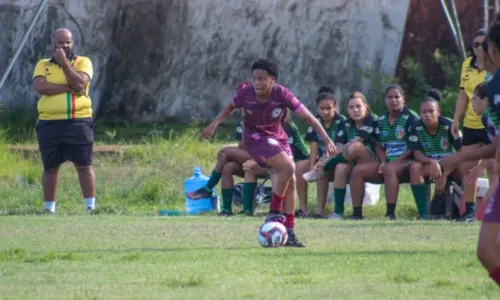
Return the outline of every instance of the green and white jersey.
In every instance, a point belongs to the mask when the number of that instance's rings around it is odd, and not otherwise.
[[[318,116],[316,117],[332,141],[334,141],[336,136],[337,131],[339,127],[342,127],[346,119],[342,114],[335,113],[332,123],[329,127],[326,127],[322,119]],[[310,126],[307,131],[306,137],[306,141],[311,142],[315,142],[318,144],[319,156],[323,156],[325,153],[325,143],[315,131]]]
[[[400,115],[392,125],[389,124],[389,111],[379,116],[377,120],[377,132],[379,141],[385,152],[386,157],[386,161],[392,161],[394,160],[403,154],[408,150],[407,143],[408,142],[409,130],[414,123],[419,119],[418,115],[414,111],[404,108]]]
[[[418,120],[410,129],[410,132],[408,140],[408,149],[415,151],[422,151],[424,155],[438,161],[445,156],[454,153],[460,149],[462,145],[462,140],[461,133],[459,137],[455,137],[452,135],[451,128],[452,120],[441,116],[439,116],[438,122],[440,123],[436,134],[432,135],[429,133],[422,120]]]

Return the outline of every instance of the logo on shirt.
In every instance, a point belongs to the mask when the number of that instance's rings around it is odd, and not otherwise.
[[[307,131],[308,133],[312,133],[313,131],[312,127],[308,127]]]
[[[237,126],[236,130],[238,133],[242,133],[242,127],[241,126]]]
[[[279,143],[276,139],[270,138],[268,138],[267,141],[269,145],[275,146],[279,144]]]
[[[395,131],[396,137],[399,140],[403,139],[404,135],[404,129],[402,127],[398,126],[397,127]]]
[[[281,114],[282,110],[281,108],[276,108],[272,110],[271,115],[275,120],[280,114]]]
[[[293,144],[293,137],[289,137],[288,142],[289,144]]]
[[[387,137],[388,136],[388,132],[384,130],[384,131],[381,132],[381,134],[383,137]]]
[[[255,133],[251,135],[252,139],[256,140],[260,140],[260,135],[257,133]]]
[[[444,150],[447,150],[449,146],[449,143],[447,139],[443,137],[442,137],[440,141],[441,148]]]
[[[418,137],[416,135],[412,135],[410,136],[409,137],[409,141],[414,142],[418,142]]]

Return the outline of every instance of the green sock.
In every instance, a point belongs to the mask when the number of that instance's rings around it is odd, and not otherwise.
[[[324,171],[333,170],[334,170],[337,164],[339,163],[343,163],[347,162],[344,157],[342,153],[336,156],[332,157],[325,165],[323,169]]]
[[[334,211],[336,214],[343,215],[344,211],[344,206],[346,190],[345,188],[334,188],[335,206]]]
[[[207,183],[206,184],[205,189],[210,192],[211,192],[216,185],[217,185],[220,180],[222,173],[219,173],[214,170]]]
[[[233,188],[221,188],[222,200],[222,210],[228,212],[228,213],[232,213],[232,201],[234,190]]]
[[[411,185],[411,187],[416,203],[417,209],[420,215],[424,217],[427,217],[428,212],[427,211],[427,184],[418,184],[416,185]]]
[[[251,213],[253,213],[253,205],[255,193],[255,190],[257,186],[257,183],[253,182],[249,183],[243,183],[242,191],[243,197],[242,202],[243,200],[243,211]]]

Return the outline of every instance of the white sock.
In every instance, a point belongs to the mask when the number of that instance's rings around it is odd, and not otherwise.
[[[53,213],[55,213],[56,209],[56,202],[54,201],[47,201],[43,202],[45,203],[45,209]]]
[[[95,198],[84,198],[85,202],[86,210],[87,208],[94,209],[95,209]]]

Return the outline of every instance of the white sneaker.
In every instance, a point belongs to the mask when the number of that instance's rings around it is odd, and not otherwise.
[[[317,180],[321,177],[321,175],[318,171],[314,170],[307,172],[303,174],[303,178],[308,182],[313,182]]]
[[[343,220],[343,215],[341,214],[333,213],[329,215],[328,214],[328,219],[333,220]]]

